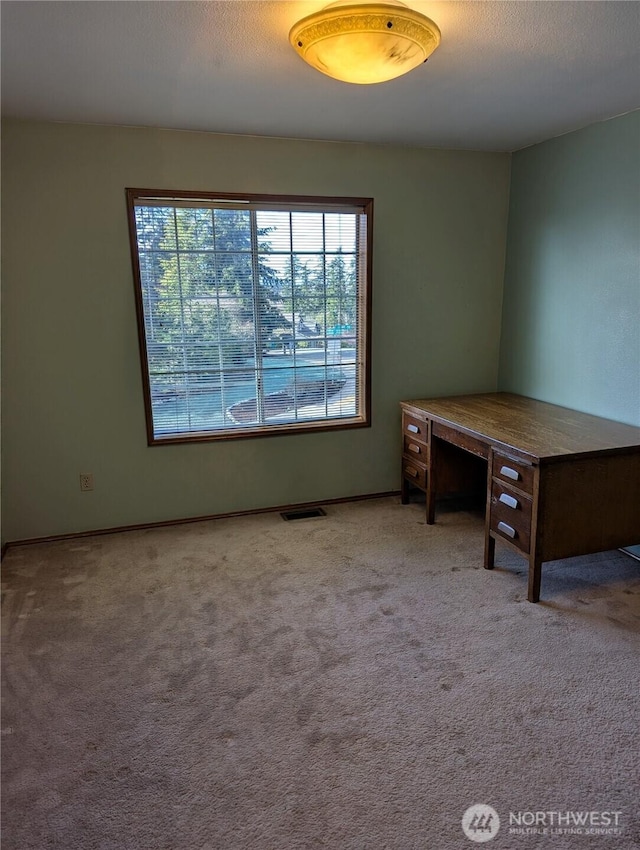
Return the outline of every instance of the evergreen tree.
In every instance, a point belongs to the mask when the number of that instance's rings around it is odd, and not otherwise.
[[[337,327],[343,328],[350,327],[355,330],[356,318],[356,285],[355,262],[352,256],[347,257],[338,254],[328,263],[326,275],[327,311],[327,322],[328,328]]]
[[[247,210],[195,208],[145,207],[136,210],[143,293],[146,300],[147,338],[151,371],[156,373],[159,383],[176,382],[176,373],[184,373],[185,383],[213,381],[220,369],[255,357],[256,315],[260,323],[259,338],[263,346],[267,345],[277,329],[291,326],[280,308],[282,280],[268,264],[258,259],[256,286],[252,258],[251,213]],[[257,231],[260,250],[268,250],[268,227]]]

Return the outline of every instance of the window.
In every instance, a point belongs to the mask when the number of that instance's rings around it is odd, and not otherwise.
[[[170,443],[369,425],[369,365],[372,199],[261,196],[127,189],[127,196],[149,444]]]

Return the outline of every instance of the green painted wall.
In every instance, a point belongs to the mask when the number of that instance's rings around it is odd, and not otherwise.
[[[640,110],[546,142],[513,155],[499,381],[499,388],[640,426]]]
[[[5,121],[2,153],[3,319],[3,539],[10,540],[386,491],[399,487],[399,399],[496,389],[510,157],[505,155],[243,137],[157,130]],[[374,196],[373,425],[368,429],[180,446],[147,447],[124,194],[126,187],[359,196]],[[79,492],[79,472],[94,472],[96,489],[91,493]]]

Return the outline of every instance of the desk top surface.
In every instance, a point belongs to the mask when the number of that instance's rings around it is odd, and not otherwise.
[[[632,426],[510,393],[492,393],[416,400],[402,402],[402,407],[426,414],[431,418],[464,431],[492,445],[501,446],[540,459],[557,459],[571,455],[585,455],[629,449],[640,451],[640,427]]]

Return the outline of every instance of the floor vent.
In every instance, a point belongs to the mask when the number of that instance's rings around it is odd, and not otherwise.
[[[326,512],[321,508],[312,508],[306,509],[293,510],[281,512],[282,519],[289,521],[291,520],[306,519],[326,516]]]

